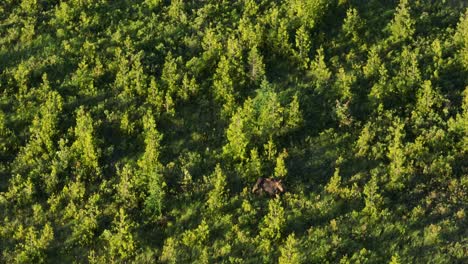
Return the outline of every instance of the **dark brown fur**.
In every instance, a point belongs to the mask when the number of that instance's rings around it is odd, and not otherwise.
[[[264,192],[268,193],[270,195],[279,195],[279,194],[284,192],[284,188],[281,182],[281,180],[268,178],[258,178],[252,190],[252,193],[258,193],[260,194]]]

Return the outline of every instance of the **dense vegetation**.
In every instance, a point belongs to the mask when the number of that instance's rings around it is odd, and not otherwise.
[[[5,263],[328,263],[462,263],[468,259],[468,157],[468,13],[465,1],[255,0],[67,0],[1,0],[0,11],[0,262]],[[287,192],[278,198],[253,195],[250,190],[258,177],[282,178]]]

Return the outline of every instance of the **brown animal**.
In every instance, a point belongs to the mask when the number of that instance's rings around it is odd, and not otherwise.
[[[268,178],[258,178],[252,190],[252,193],[257,193],[261,194],[264,192],[268,193],[268,194],[274,196],[272,195],[278,196],[279,194],[284,192],[284,189],[281,180]]]

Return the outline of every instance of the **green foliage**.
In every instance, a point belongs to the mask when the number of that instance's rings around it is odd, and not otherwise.
[[[161,164],[159,163],[160,143],[162,137],[156,129],[156,125],[151,111],[148,111],[143,118],[145,142],[146,147],[143,156],[139,159],[138,163],[140,170],[140,175],[138,181],[139,188],[144,188],[148,190],[148,195],[145,200],[145,209],[148,214],[152,216],[159,216],[162,214],[163,202],[165,195],[165,183],[161,173]]]
[[[303,121],[303,116],[301,111],[299,102],[298,97],[299,96],[295,95],[294,94],[293,99],[289,105],[289,109],[286,109],[286,115],[287,113],[286,122],[286,127],[289,128],[296,129],[300,127],[302,125]]]
[[[245,124],[244,118],[241,111],[237,114],[232,117],[231,122],[227,131],[227,137],[230,143],[223,149],[225,153],[230,153],[234,157],[241,160],[246,158],[247,146],[249,143],[249,135],[245,132],[247,124]],[[250,110],[252,100],[248,100],[244,106],[243,110],[246,111]]]
[[[255,148],[250,151],[250,156],[247,161],[246,168],[247,166],[246,171],[250,176],[252,180],[262,176],[263,166],[262,161],[259,155],[258,150],[259,149]]]
[[[313,28],[319,23],[327,8],[329,4],[330,5],[329,1],[319,0],[290,0],[285,4],[288,8],[288,15],[295,19],[298,19],[302,25],[306,25],[309,28]]]
[[[410,8],[408,0],[400,0],[398,7],[396,9],[394,17],[390,25],[389,26],[391,34],[391,39],[396,42],[400,41],[404,41],[412,38],[415,30],[414,27],[414,22],[411,17],[410,12]]]
[[[224,175],[222,170],[219,164],[218,164],[215,169],[213,177],[211,179],[212,183],[212,190],[208,193],[208,197],[207,204],[209,210],[214,211],[221,209],[222,207],[226,202],[226,194],[228,190],[226,190],[226,176]]]
[[[6,117],[3,111],[0,111],[0,150],[2,154],[4,154],[8,153],[8,149],[12,146],[9,145],[13,142],[12,136],[13,136],[11,131],[7,126],[6,121]]]
[[[317,54],[314,61],[312,62],[310,67],[312,71],[309,73],[313,76],[315,85],[314,88],[318,93],[326,93],[326,86],[328,82],[331,77],[331,73],[327,66],[325,62],[325,58],[323,49],[321,46],[321,48],[317,50]]]
[[[89,112],[85,112],[84,107],[80,107],[76,113],[76,125],[74,130],[75,140],[72,146],[73,152],[74,150],[77,154],[78,163],[77,168],[82,166],[94,170],[95,173],[99,174],[99,165],[98,161],[100,153],[97,143],[94,136],[94,129],[93,120]]]
[[[260,55],[256,46],[254,46],[250,51],[248,55],[249,69],[249,75],[252,80],[257,82],[264,79],[265,77],[265,65],[264,65],[262,56]]]
[[[299,264],[304,262],[302,254],[300,247],[299,241],[296,239],[294,234],[292,234],[288,236],[286,241],[284,245],[280,250],[281,254],[278,261],[281,264]]]
[[[218,64],[218,67],[215,74],[213,78],[214,79],[213,84],[215,91],[215,98],[222,103],[223,107],[223,112],[222,112],[224,116],[231,116],[234,110],[236,103],[236,97],[234,93],[234,85],[231,79],[230,74],[230,63],[228,59],[224,56],[222,56]]]
[[[76,220],[73,222],[72,231],[70,238],[75,241],[77,245],[81,246],[88,245],[92,244],[95,237],[95,232],[98,226],[97,218],[100,212],[97,203],[99,200],[99,195],[92,195],[87,202],[84,209],[79,209],[78,211],[73,213],[73,217]]]
[[[366,63],[363,68],[363,72],[366,77],[378,76],[379,73],[382,66],[383,68],[384,66],[380,57],[379,58],[378,47],[374,46],[369,50],[368,58]]]
[[[116,193],[115,198],[116,202],[118,202],[121,207],[130,209],[131,208],[135,208],[137,205],[136,180],[135,174],[136,172],[134,168],[127,164],[120,169],[118,169],[117,173],[120,179],[115,185]]]
[[[404,125],[401,121],[397,120],[394,125],[391,129],[391,134],[394,136],[388,148],[388,153],[387,155],[390,160],[389,172],[390,178],[390,184],[396,188],[402,188],[406,182],[408,176],[411,172],[406,167],[406,155],[405,155],[402,142],[404,137]]]
[[[352,1],[348,0],[222,1],[142,0],[138,1],[76,0],[71,1],[3,0],[0,5],[0,262],[10,263],[426,263],[464,263],[467,258],[466,231],[468,127],[468,12],[461,1]],[[280,178],[286,192],[276,196],[250,192],[258,178]]]
[[[300,125],[302,120],[296,96],[288,108],[282,105],[278,95],[265,80],[261,87],[254,99],[247,99],[242,107],[239,108],[232,118],[229,126],[227,130],[227,138],[229,142],[224,148],[225,153],[231,155],[236,159],[245,160],[248,152],[248,147],[254,144],[258,145],[266,142],[272,138],[285,134],[291,130],[295,129]]]
[[[468,69],[468,37],[468,8],[463,15],[460,18],[458,25],[457,23],[457,28],[456,32],[454,36],[454,40],[455,42],[460,48],[459,54],[462,65],[467,69]]]
[[[276,248],[275,246],[282,237],[282,233],[284,232],[286,221],[284,209],[279,198],[271,199],[268,203],[268,212],[262,220],[259,226],[259,247],[260,253],[264,262],[268,262],[273,260],[272,254],[276,254]]]
[[[282,153],[280,153],[276,159],[276,163],[274,175],[277,177],[281,178],[286,176],[287,174],[287,169],[285,165],[285,158],[287,158],[288,154],[285,149],[284,149]]]
[[[398,254],[394,255],[393,255],[390,262],[388,263],[391,264],[400,264],[402,263]]]
[[[18,241],[15,248],[13,252],[5,252],[6,254],[4,256],[7,261],[13,263],[29,263],[33,262],[44,263],[46,262],[46,258],[45,251],[49,246],[51,242],[54,238],[54,233],[52,228],[49,223],[45,224],[42,230],[38,230],[32,226],[27,228],[20,225],[18,229],[14,232],[14,239]]]
[[[362,33],[364,25],[364,22],[355,8],[351,8],[347,10],[346,14],[346,18],[344,19],[342,28],[346,35],[351,37],[351,38],[354,42],[358,42],[360,38],[360,33]]]
[[[105,248],[107,256],[109,261],[123,261],[135,254],[135,244],[133,236],[131,230],[133,227],[133,223],[127,219],[127,216],[124,210],[120,208],[113,221],[111,230],[106,230],[102,233],[102,237],[106,244]]]
[[[369,215],[371,219],[375,219],[379,217],[379,209],[381,208],[383,201],[382,196],[378,193],[379,188],[377,184],[377,180],[376,176],[373,176],[369,182],[364,186],[364,190],[363,192],[365,196],[365,206],[363,210],[363,211]]]
[[[298,51],[297,50],[297,55],[296,55],[303,64],[306,69],[309,65],[309,54],[311,47],[311,42],[309,34],[305,26],[303,24],[296,32],[295,41],[295,45]]]
[[[45,154],[49,153],[53,147],[53,142],[57,127],[59,117],[63,107],[63,100],[57,92],[51,90],[47,76],[45,74],[38,94],[44,102],[40,107],[38,112],[33,121],[30,128],[30,142],[26,148],[25,152],[31,155],[38,155],[43,147]],[[30,157],[26,159],[32,158]]]
[[[181,90],[178,85],[181,79],[182,78],[178,72],[178,67],[176,58],[173,57],[171,53],[169,53],[166,58],[165,61],[162,72],[162,74],[161,78],[170,94],[174,94]]]
[[[268,213],[263,219],[261,223],[260,228],[259,236],[263,239],[266,244],[270,244],[270,240],[279,240],[282,236],[282,232],[285,225],[285,216],[284,209],[279,198],[271,199],[268,203]]]
[[[120,96],[123,98],[121,99],[129,101],[137,96],[142,96],[146,94],[147,89],[146,85],[147,81],[147,75],[145,75],[141,64],[141,60],[143,56],[143,52],[140,52],[135,55],[131,54],[131,60],[127,59],[128,54],[122,54],[123,52],[118,49],[116,53],[119,60],[118,71],[116,75],[115,82],[115,86],[121,91]]]

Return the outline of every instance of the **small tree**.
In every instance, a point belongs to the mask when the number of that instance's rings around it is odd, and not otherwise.
[[[171,95],[176,94],[178,93],[180,86],[180,82],[182,78],[182,77],[179,72],[178,66],[177,59],[173,57],[172,53],[168,53],[168,54],[165,59],[165,62],[163,66],[162,74],[161,79],[163,82],[167,90]]]
[[[251,135],[246,131],[247,121],[246,112],[248,113],[250,109],[252,109],[252,99],[247,99],[245,103],[243,108],[239,108],[236,114],[232,117],[231,122],[227,130],[227,138],[229,142],[228,144],[224,146],[223,151],[226,154],[232,155],[236,159],[242,160],[246,159],[247,147],[249,143]]]
[[[272,247],[281,239],[286,220],[285,218],[284,209],[281,204],[281,200],[279,198],[275,198],[270,200],[268,204],[268,212],[260,224],[259,229],[260,229],[259,236],[259,248],[262,252],[264,261],[268,262],[272,260],[271,259]]]
[[[0,108],[0,157],[2,157],[6,154],[7,154],[9,149],[10,149],[13,142],[12,137],[13,139],[13,134],[11,130],[7,127],[6,116],[2,110]]]
[[[398,120],[395,123],[393,128],[390,129],[393,135],[393,139],[388,148],[388,152],[387,156],[391,161],[389,168],[390,182],[390,186],[397,189],[401,188],[405,185],[407,178],[409,174],[409,169],[406,165],[406,155],[403,147],[404,129],[404,123]]]
[[[442,125],[443,120],[442,117],[443,115],[441,109],[445,102],[449,101],[443,97],[437,90],[432,87],[431,81],[424,81],[424,82],[417,92],[417,99],[415,108],[411,114],[412,125],[416,128],[417,134],[425,134],[429,133],[428,127],[434,127],[438,125]]]
[[[72,149],[78,154],[79,166],[84,166],[87,168],[95,170],[95,172],[100,172],[98,161],[100,153],[99,149],[96,142],[94,133],[93,120],[90,114],[85,111],[83,105],[77,110],[76,119],[76,125],[74,131],[75,137],[75,141],[72,146]]]
[[[158,113],[161,112],[164,108],[164,93],[158,85],[154,76],[151,76],[150,78],[148,91],[147,93],[148,95],[145,101],[153,107],[153,110]]]
[[[254,180],[261,176],[262,176],[263,165],[262,162],[261,158],[259,156],[258,150],[259,149],[255,148],[250,151],[250,156],[248,160],[247,161],[247,172],[250,180]]]
[[[297,94],[293,96],[293,100],[289,103],[289,108],[285,110],[286,114],[285,121],[287,129],[296,129],[300,127],[300,126],[303,122],[303,118],[299,103],[298,95]]]
[[[454,36],[455,43],[459,45],[460,47],[459,53],[461,62],[465,69],[468,69],[468,8],[465,13],[460,18],[455,35]]]
[[[45,252],[53,240],[54,236],[53,228],[51,227],[49,223],[46,223],[41,231],[37,230],[32,226],[25,229],[21,224],[14,234],[15,238],[19,240],[16,246],[15,250],[14,255],[10,261],[17,263],[41,263],[46,261]],[[10,258],[7,254],[6,256],[7,260]]]
[[[364,186],[364,190],[363,192],[365,196],[365,206],[363,210],[363,212],[367,213],[370,219],[374,220],[374,221],[378,219],[380,215],[380,211],[383,203],[383,198],[379,192],[379,187],[377,181],[377,176],[373,175],[370,181]]]
[[[310,62],[309,54],[311,47],[311,42],[308,30],[307,29],[303,24],[296,32],[295,43],[295,45],[297,49],[298,50],[296,55],[302,64],[303,67],[306,68],[309,66],[309,60]]]
[[[107,244],[105,248],[107,252],[110,261],[124,261],[135,254],[135,242],[131,230],[134,226],[131,220],[128,220],[125,211],[121,208],[120,208],[114,219],[112,226],[112,230],[105,230],[102,235]]]
[[[276,165],[274,171],[275,178],[276,177],[284,178],[287,174],[288,171],[287,170],[285,163],[285,158],[287,158],[288,154],[285,148],[277,157],[276,160]]]
[[[410,15],[410,8],[407,0],[401,0],[396,10],[394,18],[390,25],[391,39],[395,42],[404,41],[410,39],[414,33],[415,29],[414,28],[414,22]]]
[[[43,82],[41,85],[39,95],[43,101],[29,129],[30,135],[29,139],[25,147],[21,149],[19,154],[16,159],[13,167],[14,171],[31,177],[36,179],[40,177],[47,191],[52,191],[56,184],[58,179],[51,174],[49,165],[52,161],[56,153],[56,139],[58,132],[59,119],[63,106],[63,100],[59,93],[51,90],[47,79],[47,75],[43,75]],[[4,132],[8,137],[8,130]]]
[[[286,241],[285,243],[280,249],[281,254],[278,260],[279,264],[298,264],[303,263],[304,259],[300,246],[299,241],[298,241],[293,233],[288,236]]]
[[[95,232],[98,226],[97,218],[100,213],[97,203],[100,200],[99,195],[94,194],[87,201],[84,209],[79,209],[75,211],[71,217],[75,219],[72,222],[72,230],[71,239],[77,244],[75,245],[83,246],[91,244],[95,237]]]
[[[366,78],[374,77],[378,77],[381,65],[382,65],[382,61],[379,55],[379,47],[377,46],[372,46],[369,51],[367,56],[367,61],[363,68],[363,72]]]
[[[180,262],[193,262],[206,264],[209,263],[208,247],[207,243],[209,242],[210,234],[210,227],[204,219],[203,219],[197,228],[185,231],[182,235],[181,241],[183,246],[185,250],[180,251],[185,251],[183,257],[185,257],[185,261]]]
[[[249,74],[252,81],[257,82],[265,78],[265,66],[263,62],[263,59],[256,46],[254,46],[250,51],[248,55],[249,70]]]
[[[326,91],[325,88],[328,82],[332,75],[325,62],[325,58],[323,48],[321,47],[317,50],[317,54],[314,60],[311,64],[310,70],[310,74],[313,76],[314,80],[315,87],[313,88],[319,93],[323,93]]]
[[[364,22],[363,21],[360,17],[358,11],[354,8],[349,8],[347,11],[346,17],[343,24],[342,28],[346,35],[351,37],[352,41],[356,42],[359,40],[362,27],[364,26]]]
[[[226,184],[226,177],[223,172],[219,164],[217,164],[214,172],[211,178],[211,182],[212,188],[210,192],[208,194],[208,198],[207,202],[208,208],[211,211],[215,211],[221,209],[224,205],[226,201],[226,191],[227,193]]]
[[[120,205],[126,209],[133,208],[137,206],[137,195],[135,191],[135,169],[130,164],[125,164],[122,169],[117,168],[117,174],[119,177],[119,182],[115,184],[116,194],[115,199]]]
[[[271,199],[268,203],[268,214],[264,218],[260,225],[260,236],[263,238],[267,238],[272,240],[276,240],[280,239],[282,235],[281,233],[284,227],[285,223],[285,218],[284,209],[281,204],[281,200],[278,198],[274,198],[276,199]]]
[[[390,264],[401,264],[402,262],[400,257],[398,253],[397,253],[393,255],[392,255],[391,259],[389,263]]]
[[[222,116],[229,117],[234,113],[236,103],[235,102],[234,85],[233,81],[231,77],[230,68],[230,61],[224,56],[222,56],[219,62],[215,73],[213,77],[214,96],[217,101],[222,105]]]
[[[143,189],[147,189],[148,193],[145,202],[145,209],[148,214],[152,216],[160,216],[163,208],[163,202],[165,195],[164,187],[166,186],[162,174],[162,167],[159,162],[160,144],[160,140],[162,139],[162,135],[156,130],[156,124],[151,111],[148,111],[143,118],[144,133],[145,141],[145,152],[138,162],[138,165],[140,169],[140,176],[136,183]]]
[[[168,14],[171,19],[180,23],[186,23],[187,21],[187,15],[185,11],[185,5],[184,1],[180,0],[174,0],[173,2],[172,0],[168,10]]]

